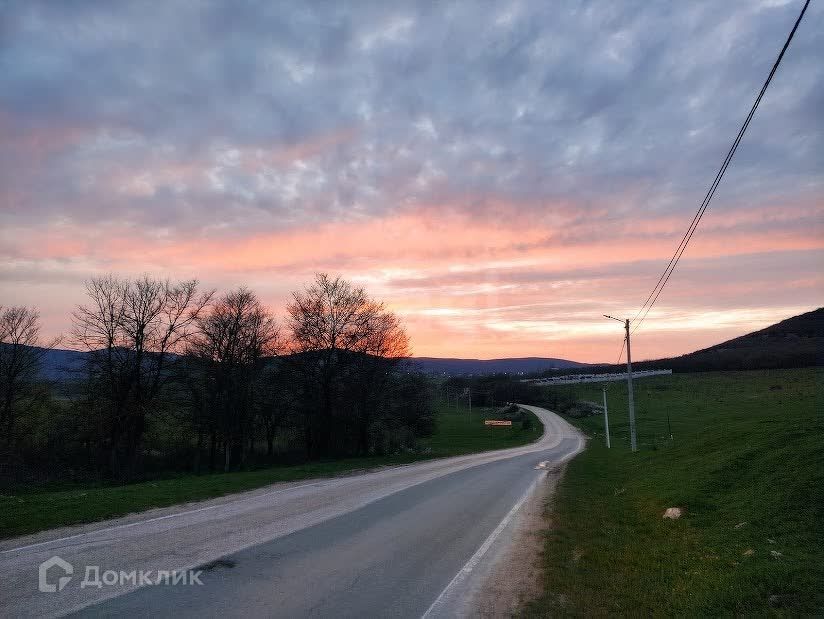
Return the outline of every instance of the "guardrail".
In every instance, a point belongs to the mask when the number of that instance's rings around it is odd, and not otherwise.
[[[550,385],[610,382],[624,380],[627,378],[627,372],[622,373],[597,374],[581,375],[569,375],[536,379],[524,379],[520,382],[541,386]],[[641,378],[660,375],[672,375],[672,369],[665,370],[647,370],[633,371],[632,374],[633,379]]]

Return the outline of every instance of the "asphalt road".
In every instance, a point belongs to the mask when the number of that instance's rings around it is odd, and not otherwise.
[[[129,615],[152,616],[397,617],[452,616],[487,559],[492,542],[505,543],[505,525],[544,473],[536,465],[566,460],[583,448],[583,438],[562,419],[543,409],[528,407],[541,417],[546,430],[542,438],[529,446],[420,463],[340,478],[278,485],[231,497],[70,529],[44,533],[0,544],[0,616],[81,614],[98,616]],[[153,582],[159,570],[200,569],[202,585],[154,585],[137,588],[128,578],[121,582],[120,573],[146,571]],[[38,565],[55,555],[72,564],[73,574],[62,592],[38,592]],[[88,566],[96,566],[103,586],[82,586]],[[62,572],[53,566],[48,583],[56,583]]]

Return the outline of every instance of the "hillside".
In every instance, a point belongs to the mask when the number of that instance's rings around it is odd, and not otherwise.
[[[698,370],[741,370],[805,367],[824,365],[824,307],[789,318],[766,328],[689,354],[669,359],[639,363],[639,370],[649,366],[667,366],[677,371]]]
[[[789,318],[760,330],[684,355],[653,360],[633,361],[633,368],[637,370],[662,369],[671,369],[676,372],[794,368],[824,366],[824,307]],[[600,373],[625,371],[626,365],[622,364],[599,364],[571,366],[567,371],[546,370],[538,373],[543,376],[589,372],[594,368]]]
[[[820,393],[824,369],[802,369],[692,373],[648,378],[638,385],[635,401],[639,451],[630,452],[626,383],[614,383],[608,392],[611,449],[605,447],[602,415],[571,420],[591,437],[586,450],[571,462],[556,494],[550,523],[535,536],[544,540],[545,593],[524,615],[528,617],[567,616],[785,617],[822,616],[824,604],[824,466],[824,429]],[[554,387],[561,396],[596,402],[603,396],[600,384],[581,384]],[[686,516],[674,521],[661,518],[666,507],[684,508]]]
[[[63,380],[75,377],[78,371],[82,369],[85,353],[77,351],[57,349],[45,350],[42,361],[41,372],[44,378],[48,380]]]

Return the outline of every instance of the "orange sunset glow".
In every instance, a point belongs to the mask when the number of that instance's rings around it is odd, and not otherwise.
[[[648,7],[619,25],[569,12],[542,21],[538,2],[492,16],[469,5],[439,18],[383,8],[351,8],[347,29],[326,51],[310,44],[327,26],[322,11],[295,22],[280,39],[256,35],[239,7],[237,29],[248,34],[229,57],[209,52],[229,36],[194,8],[173,3],[163,9],[183,33],[138,15],[100,14],[98,36],[84,32],[93,8],[67,7],[58,20],[48,5],[26,6],[9,22],[0,58],[15,69],[0,76],[0,302],[37,306],[49,337],[65,334],[88,277],[110,272],[199,279],[207,288],[251,287],[279,317],[290,297],[318,272],[340,275],[364,287],[402,317],[416,356],[489,358],[535,356],[614,363],[623,331],[601,314],[631,317],[641,305],[673,253],[772,61],[773,50],[751,50],[766,32],[785,30],[796,10],[776,2],[729,9],[725,29],[654,45],[639,24],[661,20],[680,24],[688,7]],[[669,286],[658,301],[632,347],[639,360],[679,354],[723,341],[821,305],[824,288],[824,189],[821,176],[824,135],[817,119],[824,94],[819,35],[810,27],[797,41]],[[689,19],[711,21],[719,8],[703,7]],[[180,39],[192,41],[194,52],[175,54]],[[822,21],[821,5],[810,8],[810,21]]]

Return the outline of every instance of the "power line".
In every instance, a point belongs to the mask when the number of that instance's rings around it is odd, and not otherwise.
[[[626,344],[626,339],[622,337],[622,343],[618,358],[615,365],[616,365],[620,364]]]
[[[643,311],[640,321],[633,327],[633,333],[638,330],[668,282],[700,222],[722,179],[752,118],[783,58],[808,7],[810,0],[806,1],[770,72],[737,135],[696,214],[664,271],[653,289],[636,315],[632,320],[634,322]]]
[[[622,356],[626,346],[626,337],[622,338],[622,344],[619,353],[618,358],[615,364],[616,366],[620,365]],[[605,385],[606,390],[609,390],[610,386],[610,382],[606,382]]]

